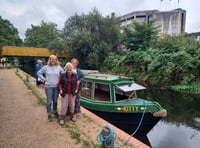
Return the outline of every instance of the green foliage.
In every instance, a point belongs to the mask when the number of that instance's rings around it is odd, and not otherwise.
[[[25,46],[32,47],[40,47],[44,48],[55,49],[59,50],[63,49],[63,41],[61,31],[58,30],[56,24],[51,22],[49,23],[43,22],[43,20],[39,26],[37,26],[31,25],[31,28],[27,30],[25,34],[26,36],[24,40],[24,42]]]
[[[73,40],[70,50],[71,48],[72,55],[81,61],[80,66],[81,67],[89,68],[88,67],[88,60],[85,60],[89,57],[88,56],[92,51],[92,42],[91,33],[87,31],[84,31],[79,34],[81,35],[79,35],[74,39]]]
[[[135,50],[143,50],[148,48],[157,40],[158,36],[158,31],[159,33],[158,27],[155,27],[155,21],[151,21],[148,23],[142,23],[144,24],[134,21],[133,22],[130,26],[123,28],[123,36],[122,43],[128,48],[126,49]]]
[[[103,71],[109,71],[114,72],[115,70],[114,69],[117,64],[118,66],[118,63],[123,56],[124,55],[120,55],[113,52],[110,52],[104,61],[103,65],[102,65],[100,70]]]
[[[80,67],[84,67],[86,69],[100,69],[100,68],[102,64],[109,52],[113,51],[113,52],[117,51],[117,47],[119,46],[120,39],[120,34],[119,25],[117,19],[116,19],[113,14],[112,17],[104,17],[100,14],[98,10],[94,8],[88,15],[82,14],[83,15],[78,15],[76,14],[68,19],[65,23],[65,25],[63,31],[65,42],[65,47],[70,49],[72,52],[72,56],[73,56],[79,59],[79,61],[83,61],[80,63]]]
[[[177,85],[170,87],[173,89],[179,91],[186,92],[195,93],[199,93],[200,95],[200,84],[191,84],[187,85]]]
[[[10,22],[10,21],[3,19],[0,15],[0,47],[3,46],[7,45],[12,46],[18,46],[22,44],[22,41],[18,35],[18,31]]]
[[[147,67],[148,65],[151,61],[152,60],[150,55],[143,51],[129,51],[131,52],[127,52],[123,57],[119,58],[116,65],[113,69],[115,72],[119,73],[123,73],[127,75],[132,76],[139,79],[142,79],[147,76]]]
[[[89,66],[93,69],[100,69],[101,65],[102,65],[102,61],[106,60],[105,59],[106,56],[107,58],[109,51],[110,53],[111,49],[110,44],[107,43],[103,41],[101,42],[97,43],[99,44],[94,44],[92,48],[93,49],[95,50],[88,55],[88,60],[87,62]]]
[[[152,46],[144,50],[136,50],[127,51],[125,55],[121,55],[114,64],[106,65],[106,69],[112,69],[112,71],[119,73],[123,73],[127,75],[133,76],[135,79],[145,81],[145,82],[162,86],[167,86],[179,84],[188,84],[197,82],[200,78],[200,46],[199,42],[192,38],[181,35],[174,37],[169,37],[161,38],[153,44],[149,44]],[[112,62],[116,55],[109,55],[109,57],[105,60],[107,64]]]
[[[167,37],[160,40],[159,41],[156,46],[160,49],[159,50],[158,54],[161,55],[165,53],[167,53],[170,57],[169,61],[173,63],[172,70],[170,74],[170,84],[190,83],[199,80],[199,75],[200,71],[199,67],[200,57],[199,50],[200,52],[200,43],[196,40],[195,39],[190,37],[186,37],[182,35],[179,36],[173,37]],[[164,63],[163,62],[162,66],[164,64],[167,69],[168,65]],[[154,64],[157,61],[155,60]]]

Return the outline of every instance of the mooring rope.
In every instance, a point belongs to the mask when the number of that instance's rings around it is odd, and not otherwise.
[[[141,125],[144,118],[144,117],[146,110],[146,106],[148,105],[148,101],[143,101],[143,103],[145,106],[144,105],[144,110],[141,117],[140,121],[135,131],[131,134],[127,140],[128,141],[126,141],[121,145],[115,148],[120,148],[126,145],[131,138],[135,135],[135,132],[136,134]]]
[[[118,146],[115,147],[114,145],[114,141],[116,137],[116,135],[113,129],[109,126],[107,125],[103,127],[107,129],[110,131],[108,135],[106,136],[104,136],[102,132],[103,132],[103,129],[102,129],[97,137],[97,140],[105,145],[106,148],[121,148],[126,145],[131,138],[136,134],[139,129],[141,125],[144,118],[144,117],[146,110],[146,106],[148,105],[148,101],[143,101],[143,103],[145,106],[144,105],[144,110],[141,117],[140,121],[136,129],[129,137],[122,145]]]

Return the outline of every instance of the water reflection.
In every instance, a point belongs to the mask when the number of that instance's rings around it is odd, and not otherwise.
[[[139,95],[150,100],[155,100],[159,102],[163,107],[167,109],[168,113],[168,116],[161,121],[149,132],[147,136],[149,141],[150,141],[150,146],[154,148],[197,148],[199,143],[200,135],[200,108],[199,110],[200,102],[200,94],[191,94],[181,93],[169,90],[151,89],[140,92],[139,91]]]
[[[178,125],[166,122],[163,122],[161,121],[153,128],[151,132],[147,133],[149,134],[147,135],[151,145],[154,148],[196,148],[199,146],[200,132],[200,131],[197,130],[192,128],[185,125]]]

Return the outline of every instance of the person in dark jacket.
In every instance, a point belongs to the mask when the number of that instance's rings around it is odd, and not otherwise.
[[[78,81],[77,74],[72,73],[73,66],[72,65],[69,61],[65,66],[65,73],[61,74],[61,75],[58,86],[59,88],[60,95],[62,96],[61,105],[60,122],[61,126],[62,125],[64,124],[64,120],[69,106],[69,111],[71,119],[74,122],[76,122],[76,118],[74,117],[75,103],[75,97],[78,92]]]

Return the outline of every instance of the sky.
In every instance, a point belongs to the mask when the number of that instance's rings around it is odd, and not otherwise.
[[[179,8],[186,10],[186,26],[185,31],[189,33],[196,32],[200,32],[200,12],[199,14],[200,6],[200,0],[31,0],[0,0],[0,16],[4,19],[9,20],[14,27],[18,29],[19,35],[21,39],[24,39],[26,30],[31,28],[31,24],[32,25],[36,26],[41,24],[41,21],[48,22],[52,22],[58,24],[58,29],[63,29],[65,21],[76,13],[79,15],[83,14],[88,15],[95,7],[103,16],[107,16],[114,12],[118,16],[124,15],[130,13],[134,11],[151,10],[168,11]]]

